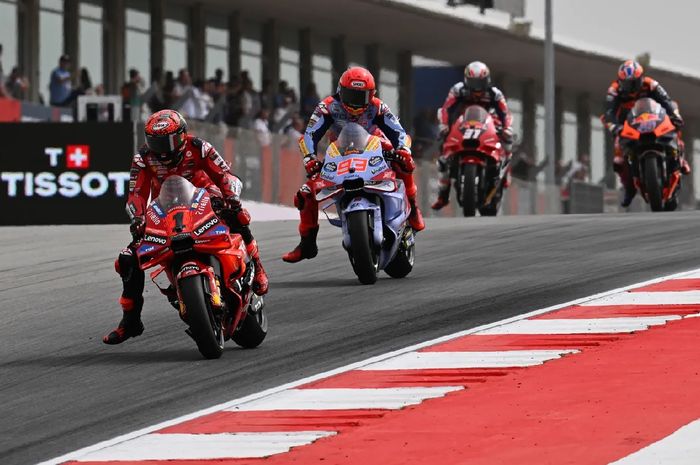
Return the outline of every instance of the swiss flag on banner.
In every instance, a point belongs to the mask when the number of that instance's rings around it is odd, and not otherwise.
[[[68,145],[66,148],[66,167],[69,169],[88,169],[90,165],[90,149],[89,145]]]

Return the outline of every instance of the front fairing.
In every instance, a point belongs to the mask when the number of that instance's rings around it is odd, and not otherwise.
[[[150,204],[147,210],[145,234],[136,251],[142,269],[146,269],[163,263],[172,261],[177,256],[192,251],[200,253],[210,254],[232,246],[228,227],[220,220],[211,207],[211,200],[206,190],[201,188],[196,190],[190,202],[186,205],[176,205],[166,211],[157,199]]]

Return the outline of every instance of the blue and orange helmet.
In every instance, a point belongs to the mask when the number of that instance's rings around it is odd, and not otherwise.
[[[618,82],[622,92],[633,94],[639,92],[643,84],[644,70],[642,66],[637,62],[633,60],[627,60],[618,68]]]

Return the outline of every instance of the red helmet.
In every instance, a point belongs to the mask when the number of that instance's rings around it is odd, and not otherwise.
[[[360,114],[367,109],[376,92],[376,87],[374,78],[368,70],[362,67],[349,67],[341,76],[339,82],[337,91],[344,108],[351,114],[356,115]]]
[[[628,94],[635,94],[641,90],[643,81],[644,69],[639,63],[633,60],[627,60],[618,68],[618,81],[621,91]]]
[[[482,62],[477,61],[470,63],[465,67],[464,74],[464,83],[469,91],[477,93],[482,93],[487,91],[491,86],[490,69]]]
[[[181,158],[181,151],[185,143],[187,132],[187,124],[184,118],[177,111],[165,109],[157,112],[150,116],[145,125],[145,138],[148,148],[157,155],[161,162],[168,164],[172,164]]]

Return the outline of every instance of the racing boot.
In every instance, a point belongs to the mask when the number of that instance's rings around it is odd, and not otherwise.
[[[437,200],[431,205],[432,209],[437,211],[449,204],[449,189],[445,190],[446,189],[440,189]]]
[[[630,205],[634,198],[637,192],[637,189],[633,186],[631,187],[625,188],[624,198],[623,199],[621,203],[621,206],[626,208]]]
[[[685,158],[680,158],[680,170],[683,175],[687,175],[690,174],[691,170],[689,163],[687,162]]]
[[[261,296],[267,293],[269,285],[268,278],[261,261],[256,241],[254,240],[246,246],[248,254],[251,258],[255,265],[255,270],[253,282],[253,291],[256,295]]]
[[[425,229],[425,225],[422,214],[418,206],[417,207],[415,196],[411,197],[413,198],[409,198],[409,203],[411,207],[411,211],[408,220],[410,225],[415,232],[421,231]]]
[[[142,334],[144,329],[140,316],[143,303],[142,297],[137,301],[124,297],[120,297],[120,304],[123,309],[123,317],[116,328],[108,334],[103,337],[104,344],[113,345],[120,344],[130,338],[138,336]]]
[[[318,250],[316,240],[319,228],[317,226],[309,230],[307,234],[302,234],[300,242],[295,249],[286,254],[281,258],[286,262],[291,263],[295,263],[305,259],[311,259],[317,256]]]

